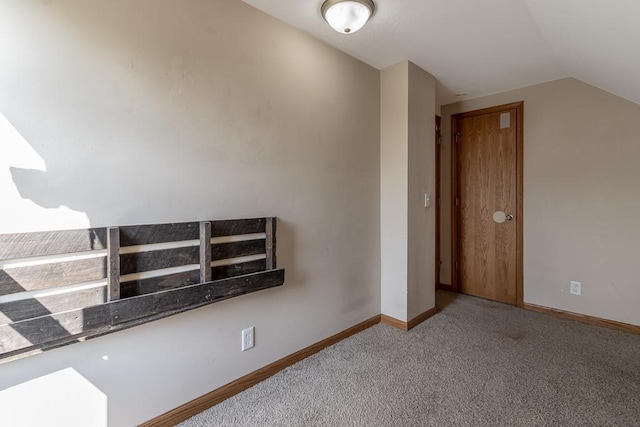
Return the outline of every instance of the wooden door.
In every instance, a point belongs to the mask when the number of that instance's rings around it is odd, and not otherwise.
[[[456,118],[455,140],[457,148],[458,172],[457,220],[458,230],[458,255],[457,268],[459,290],[464,293],[514,305],[518,303],[517,271],[518,267],[518,223],[521,219],[518,210],[518,109],[506,106],[505,110],[497,108],[464,114]]]

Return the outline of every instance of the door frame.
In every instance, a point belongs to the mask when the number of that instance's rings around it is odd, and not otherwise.
[[[435,115],[435,190],[434,203],[436,208],[435,213],[435,288],[439,290],[441,286],[440,279],[440,273],[441,253],[440,244],[441,238],[440,234],[441,212],[441,187],[441,143],[442,139],[441,124],[442,123],[440,115]]]
[[[516,189],[516,275],[516,307],[524,307],[523,293],[524,289],[523,262],[523,226],[524,222],[523,211],[523,201],[524,195],[523,186],[524,158],[523,143],[524,135],[523,131],[524,123],[524,101],[507,104],[451,115],[451,229],[451,256],[452,288],[453,292],[460,292],[459,267],[460,252],[459,229],[459,207],[456,203],[460,195],[459,180],[459,146],[456,136],[458,135],[459,123],[462,119],[516,108],[516,178],[517,182]]]

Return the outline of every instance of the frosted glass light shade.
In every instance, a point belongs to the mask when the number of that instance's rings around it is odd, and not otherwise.
[[[362,28],[372,15],[375,7],[371,0],[326,0],[321,7],[322,14],[327,23],[336,31],[345,34],[353,33]]]

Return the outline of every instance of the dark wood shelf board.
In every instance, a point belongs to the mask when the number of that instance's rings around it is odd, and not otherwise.
[[[0,363],[5,362],[69,344],[122,330],[231,298],[283,285],[285,277],[284,269],[265,271],[152,293],[114,301],[86,308],[29,319],[0,326],[0,336],[4,337],[0,345]],[[30,345],[24,346],[24,337],[29,337]]]

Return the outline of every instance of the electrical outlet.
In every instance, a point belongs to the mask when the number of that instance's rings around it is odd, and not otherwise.
[[[570,284],[570,293],[574,295],[581,295],[581,282],[573,281],[571,281]]]
[[[255,330],[253,326],[249,328],[245,329],[242,332],[242,351],[245,351],[249,349],[254,347],[254,334]]]

